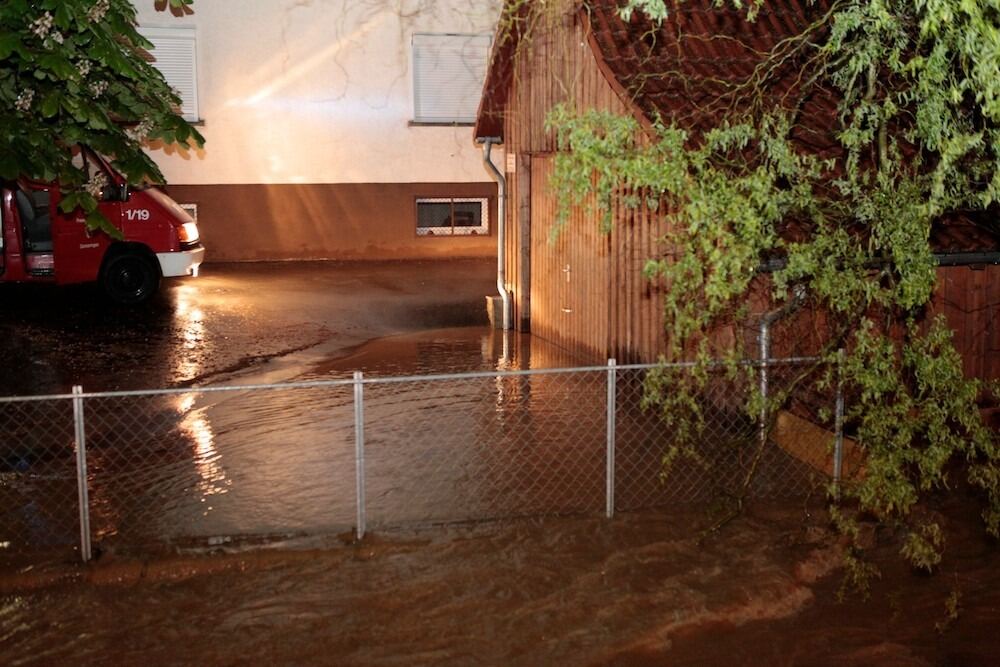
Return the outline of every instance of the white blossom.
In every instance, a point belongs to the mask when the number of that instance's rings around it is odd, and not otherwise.
[[[34,21],[31,25],[31,31],[40,39],[44,40],[49,34],[53,25],[53,17],[48,11],[46,13]]]
[[[85,191],[97,199],[101,199],[103,190],[108,184],[108,177],[102,172],[98,172],[93,175],[88,183],[84,187]]]
[[[26,112],[30,109],[35,93],[33,89],[26,89],[20,93],[15,102],[15,109],[21,112]]]
[[[43,41],[43,45],[46,49],[51,50],[58,44],[59,45],[63,44],[64,38],[62,34],[58,31],[53,31]]]
[[[84,59],[77,63],[77,70],[81,78],[86,78],[90,72],[92,68],[92,63],[88,60]]]
[[[96,23],[101,21],[103,19],[110,7],[110,0],[98,0],[88,11],[87,17],[89,21]]]
[[[153,124],[151,120],[147,119],[134,126],[125,130],[125,133],[128,138],[134,141],[141,141],[145,140],[153,129]]]
[[[108,90],[109,86],[107,81],[102,80],[102,81],[95,82],[90,85],[90,91],[95,97],[99,97],[103,95]]]

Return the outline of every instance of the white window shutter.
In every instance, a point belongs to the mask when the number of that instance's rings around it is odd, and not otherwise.
[[[196,54],[196,39],[195,30],[190,28],[141,28],[140,33],[155,45],[151,53],[155,60],[151,63],[163,74],[166,80],[178,93],[182,100],[181,116],[191,122],[200,120],[198,97]]]
[[[490,35],[460,34],[414,34],[413,39],[414,99],[414,121],[429,123],[473,123],[477,112],[490,50],[491,39]]]

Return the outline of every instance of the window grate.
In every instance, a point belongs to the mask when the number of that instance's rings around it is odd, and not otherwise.
[[[416,202],[416,230],[418,236],[468,236],[489,234],[488,218],[488,198],[418,198]]]

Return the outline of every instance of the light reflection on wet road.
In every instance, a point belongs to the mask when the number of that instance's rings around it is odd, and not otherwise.
[[[427,262],[322,262],[207,265],[199,278],[165,281],[161,296],[139,308],[119,308],[108,305],[94,286],[53,287],[0,284],[0,302],[3,308],[0,331],[6,366],[0,377],[0,395],[61,393],[80,383],[88,391],[145,389],[217,383],[252,368],[258,379],[282,379],[296,375],[304,364],[342,354],[345,349],[375,338],[443,327],[486,325],[484,296],[495,290],[495,261],[470,259]],[[314,352],[290,359],[291,352]]]

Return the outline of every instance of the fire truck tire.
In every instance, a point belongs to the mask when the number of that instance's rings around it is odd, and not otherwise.
[[[113,255],[106,260],[102,273],[102,283],[105,291],[112,301],[125,305],[135,305],[146,301],[158,291],[160,279],[159,270],[152,260],[141,253],[131,251]]]

